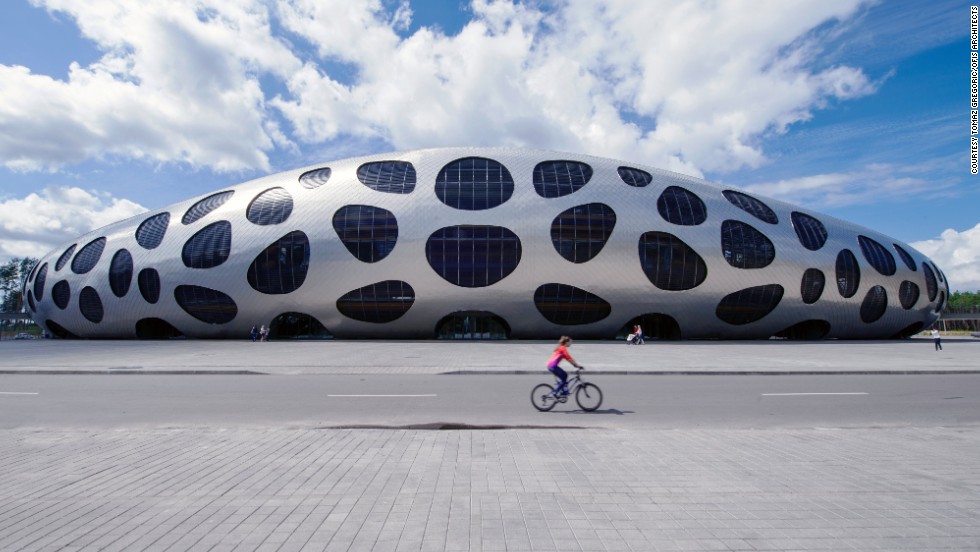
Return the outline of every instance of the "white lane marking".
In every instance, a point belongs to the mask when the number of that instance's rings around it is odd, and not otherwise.
[[[436,394],[329,394],[328,397],[379,397],[386,398],[409,397],[436,397]]]
[[[40,393],[34,392],[4,392],[0,391],[0,395],[37,395]]]
[[[867,395],[870,393],[864,392],[817,392],[813,393],[763,393],[762,396],[796,396],[819,395]]]

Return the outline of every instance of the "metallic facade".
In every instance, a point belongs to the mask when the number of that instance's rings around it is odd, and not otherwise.
[[[448,148],[395,153],[341,160],[272,175],[207,194],[98,229],[62,245],[44,257],[25,283],[24,294],[35,319],[57,336],[91,338],[135,338],[140,320],[161,320],[185,336],[200,338],[243,338],[253,325],[268,324],[287,311],[313,316],[336,338],[434,338],[440,321],[454,313],[491,313],[504,322],[512,338],[614,338],[632,321],[645,315],[646,333],[688,338],[760,339],[774,336],[878,339],[913,333],[937,320],[948,295],[948,285],[940,269],[912,247],[866,228],[776,200],[722,193],[731,188],[646,166],[581,155],[511,148]],[[506,236],[487,246],[508,248],[506,266],[479,267],[496,273],[457,285],[431,265],[435,240],[474,228],[488,229]],[[513,177],[512,190],[491,186],[489,208],[446,199],[447,187],[439,180],[448,165],[466,158],[496,161]],[[597,322],[555,324],[535,304],[535,291],[548,284],[562,284],[586,291],[606,303]],[[684,284],[673,290],[666,272],[659,283],[640,266],[643,244],[667,236],[688,246],[703,262]],[[578,245],[592,248],[576,263],[561,255],[551,237],[558,216],[581,210],[616,219]],[[342,312],[353,291],[381,282],[402,282],[396,298],[405,310],[370,322]],[[398,190],[362,184],[363,176],[386,161],[408,162],[414,170],[414,185]],[[575,186],[547,191],[536,184],[535,170],[548,161],[568,161],[570,166],[588,168]],[[669,187],[672,200],[692,194],[704,202],[687,225],[669,222],[658,209],[658,201]],[[375,241],[343,226],[351,210],[385,221],[387,235]],[[250,272],[263,254],[265,263],[298,262],[288,273],[275,275],[273,284],[289,292],[271,293]],[[826,241],[814,250],[806,248],[795,226],[811,217],[826,230]],[[860,278],[838,284],[838,259],[844,249],[852,252]],[[215,290],[225,303],[208,306],[213,297],[192,298],[200,289]],[[682,248],[657,250],[665,261],[681,262]],[[893,275],[872,266],[869,253],[881,264],[892,258]],[[756,199],[775,216],[750,212]],[[650,175],[649,184],[626,182],[637,174]],[[193,314],[177,301],[201,301]],[[813,289],[815,273],[822,273],[823,290]],[[298,261],[275,260],[276,251],[296,257]],[[895,246],[908,253],[915,269],[906,264]],[[794,326],[806,331],[785,333]]]

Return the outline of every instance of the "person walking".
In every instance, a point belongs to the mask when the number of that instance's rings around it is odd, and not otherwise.
[[[634,329],[635,337],[635,344],[640,345],[644,344],[643,330],[640,324],[636,324]]]
[[[257,326],[253,325],[250,332],[251,341],[256,343],[258,336],[258,330]]]
[[[936,351],[941,351],[942,349],[940,332],[934,328],[931,332],[932,337],[934,341],[934,346]]]

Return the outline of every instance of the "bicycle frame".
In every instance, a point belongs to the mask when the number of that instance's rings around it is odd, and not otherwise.
[[[569,396],[574,395],[578,387],[584,383],[581,377],[581,370],[578,370],[575,375],[568,378],[566,382],[566,388]],[[554,390],[551,394],[558,398],[558,392],[561,387],[561,380],[556,377],[555,379]]]

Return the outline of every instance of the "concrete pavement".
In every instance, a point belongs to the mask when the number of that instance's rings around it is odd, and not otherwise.
[[[179,340],[156,342],[114,341],[25,340],[0,342],[0,373],[35,372],[107,373],[112,372],[159,373],[222,373],[315,374],[541,373],[554,346],[552,342],[524,341],[474,342],[434,341],[346,341],[274,342]],[[623,342],[577,341],[569,351],[578,361],[596,372],[619,374],[782,373],[795,374],[856,373],[980,373],[980,338],[944,339],[944,350],[935,352],[931,339],[916,339],[900,341],[699,341],[661,342],[651,340],[641,346],[627,346]]]

